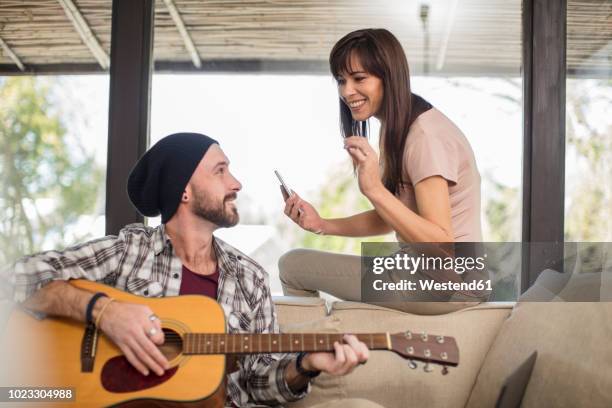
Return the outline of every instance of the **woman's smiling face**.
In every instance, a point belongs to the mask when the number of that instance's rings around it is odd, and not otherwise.
[[[381,109],[383,94],[383,84],[381,79],[371,74],[365,72],[358,58],[352,55],[350,63],[351,72],[343,72],[337,78],[339,96],[342,100],[350,109],[353,119],[359,121],[363,121],[373,116],[378,117]]]

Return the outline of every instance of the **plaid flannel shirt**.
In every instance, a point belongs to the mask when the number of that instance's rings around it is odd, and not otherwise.
[[[178,296],[181,283],[182,263],[175,253],[163,225],[153,228],[138,224],[130,224],[121,230],[118,236],[109,236],[81,244],[62,251],[49,251],[22,258],[6,271],[13,301],[22,302],[47,283],[53,280],[84,279],[100,282],[137,295],[149,297]],[[268,275],[256,262],[218,238],[214,238],[214,248],[217,256],[220,273],[217,296],[217,300],[225,311],[228,333],[273,333],[279,331],[273,302],[270,293]],[[227,393],[232,402],[239,407],[250,407],[260,405],[278,405],[304,397],[309,389],[296,394],[290,390],[284,378],[285,369],[295,359],[293,354],[258,354],[242,356],[239,360],[239,370],[227,376]]]

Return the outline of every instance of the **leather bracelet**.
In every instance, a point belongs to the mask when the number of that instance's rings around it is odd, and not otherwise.
[[[86,312],[86,324],[89,325],[94,323],[93,320],[93,309],[97,300],[102,297],[107,297],[109,296],[102,292],[96,292],[90,300],[87,305]]]
[[[296,369],[298,373],[306,377],[311,379],[316,377],[320,375],[321,371],[317,370],[309,371],[310,370],[305,370],[302,365],[302,362],[303,358],[309,353],[303,352],[299,352],[296,361]]]

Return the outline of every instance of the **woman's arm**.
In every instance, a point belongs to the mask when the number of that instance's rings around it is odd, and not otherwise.
[[[377,155],[365,138],[352,137],[345,139],[345,147],[351,156],[356,167],[360,190],[371,202],[381,219],[397,232],[402,239],[408,242],[453,242],[454,238],[452,228],[450,202],[448,187],[448,182],[442,176],[432,176],[421,181],[415,185],[415,193],[419,214],[409,209],[396,197],[385,188],[381,181]]]
[[[358,237],[378,235],[382,235],[391,232],[392,228],[379,216],[375,210],[371,210],[343,218],[331,219],[326,219],[322,218],[310,203],[300,198],[298,194],[294,193],[291,197],[286,198],[285,214],[301,227],[306,230],[314,233],[330,235],[353,237]]]
[[[331,235],[351,237],[360,237],[382,235],[392,232],[393,230],[380,216],[376,210],[371,210],[348,217],[333,219],[323,219],[323,224],[322,233],[326,235]]]
[[[448,183],[442,176],[432,176],[416,184],[415,193],[419,215],[407,207],[383,186],[368,195],[368,199],[371,201],[380,217],[397,232],[402,239],[407,242],[454,242],[452,227],[450,203],[448,188]]]

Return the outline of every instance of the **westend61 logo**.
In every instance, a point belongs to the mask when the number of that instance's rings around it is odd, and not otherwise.
[[[488,274],[487,255],[482,243],[362,243],[362,296],[364,301],[385,302],[410,301],[443,301],[458,300],[479,300],[487,296],[492,290],[492,284]]]
[[[403,302],[509,301],[525,300],[541,302],[559,301],[574,302],[610,301],[612,297],[612,285],[609,278],[612,274],[612,242],[464,242],[442,243],[408,243],[392,242],[380,243],[368,242],[361,245],[361,301],[393,306]],[[537,279],[527,282],[523,278],[528,275]]]
[[[485,269],[485,261],[486,255],[475,257],[454,257],[426,256],[424,253],[417,256],[410,255],[406,253],[396,253],[394,256],[374,257],[372,261],[372,272],[378,275],[391,270],[399,270],[414,274],[419,271],[451,270],[458,274],[462,274],[467,271],[472,271],[474,270],[481,271]]]

